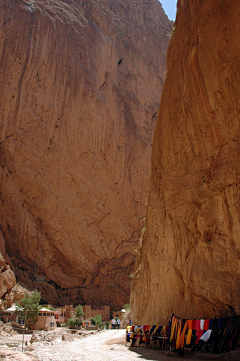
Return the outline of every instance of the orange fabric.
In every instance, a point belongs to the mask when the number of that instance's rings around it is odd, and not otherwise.
[[[192,327],[192,322],[193,324],[192,320],[189,320],[187,321],[188,325],[188,329],[190,330],[194,329]]]
[[[188,321],[187,323],[186,321],[182,332],[180,338],[180,343],[179,341],[180,345],[180,346],[183,350],[184,346],[185,336],[188,325]]]

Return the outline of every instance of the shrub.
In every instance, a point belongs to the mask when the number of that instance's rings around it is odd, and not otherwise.
[[[70,318],[68,321],[68,325],[74,327],[78,326],[78,323],[76,319]]]
[[[109,329],[109,324],[111,323],[107,320],[105,323],[106,330],[107,329]]]
[[[94,325],[98,325],[100,328],[102,325],[102,318],[100,314],[99,314],[95,316],[91,319],[92,324]]]

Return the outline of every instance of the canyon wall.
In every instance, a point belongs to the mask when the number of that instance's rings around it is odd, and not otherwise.
[[[41,291],[44,300],[53,304],[66,303],[87,303],[97,307],[103,304],[110,304],[116,310],[128,301],[129,293],[130,275],[133,271],[139,235],[144,224],[145,211],[150,172],[150,159],[152,140],[165,74],[166,53],[172,26],[158,0],[85,0],[2,0],[0,6],[0,203],[0,226],[6,245],[6,251],[12,262],[18,282]]]
[[[135,274],[131,287],[131,300],[135,321],[139,324],[165,324],[168,313],[174,312],[178,316],[184,318],[204,318],[227,315],[240,314],[240,146],[239,142],[240,130],[240,44],[239,1],[195,0],[179,0],[177,16],[168,50],[167,69],[167,76],[163,91],[158,119],[154,136],[151,165],[151,174],[145,233],[139,251]]]

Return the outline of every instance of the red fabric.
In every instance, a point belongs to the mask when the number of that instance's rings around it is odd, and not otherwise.
[[[195,330],[196,322],[196,320],[192,320],[192,330]]]
[[[204,323],[204,330],[208,330],[209,328],[209,319],[206,319]]]
[[[203,334],[203,330],[198,330],[196,333],[197,339],[195,344],[197,345],[199,341],[199,340]]]
[[[196,320],[195,330],[198,331],[200,330],[200,320]]]

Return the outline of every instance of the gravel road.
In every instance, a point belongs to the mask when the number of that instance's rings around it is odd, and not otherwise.
[[[53,345],[45,346],[40,344],[36,348],[34,344],[35,351],[39,361],[94,361],[98,360],[103,361],[163,361],[169,358],[160,350],[141,347],[134,347],[130,348],[125,346],[125,342],[126,330],[106,330],[94,335],[92,335],[82,339],[73,339],[73,341],[66,341],[56,340]],[[209,360],[214,361],[235,361],[240,359],[240,354],[238,350],[237,352],[225,354],[216,355],[197,353],[194,355],[185,355],[184,358],[190,361],[197,360],[205,361]]]
[[[22,335],[4,336],[0,335],[0,358],[9,361],[98,361],[159,361],[172,360],[172,355],[168,358],[163,351],[156,349],[151,349],[144,347],[134,347],[130,348],[125,346],[125,340],[126,330],[107,330],[94,334],[84,331],[81,336],[72,335],[66,330],[57,329],[53,332],[41,332],[36,334],[35,341],[31,344],[31,335],[24,336],[28,344],[24,346],[24,352],[21,352],[21,347]],[[240,352],[237,351],[224,354],[205,354],[197,351],[195,355],[188,353],[183,358],[189,361],[208,361],[240,361]],[[62,340],[62,337],[63,337],[69,341]]]
[[[64,341],[58,340],[52,345],[46,346],[34,344],[35,351],[34,352],[40,361],[94,361],[98,360],[111,361],[134,361],[139,360],[140,355],[132,351],[127,347],[125,345],[125,340],[126,330],[106,330],[94,335],[81,339],[73,339],[73,341]],[[150,360],[141,357],[141,361]]]

